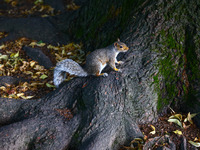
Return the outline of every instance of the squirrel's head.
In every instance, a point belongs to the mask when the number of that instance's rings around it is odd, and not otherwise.
[[[124,52],[128,51],[129,48],[128,48],[126,44],[122,42],[118,39],[119,40],[115,42],[114,45],[115,49],[120,52]]]

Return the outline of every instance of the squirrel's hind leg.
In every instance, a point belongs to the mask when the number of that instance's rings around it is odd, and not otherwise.
[[[109,75],[106,73],[101,73],[101,72],[105,67],[107,64],[105,63],[101,63],[98,68],[98,70],[96,74],[94,75],[99,76],[104,76],[104,77]]]
[[[66,77],[66,73],[62,71],[55,69],[54,72],[54,76],[53,81],[55,86],[58,87],[59,87],[59,85],[63,82]]]
[[[101,74],[97,73],[96,76],[104,76],[105,77],[109,75],[106,73],[99,73]]]

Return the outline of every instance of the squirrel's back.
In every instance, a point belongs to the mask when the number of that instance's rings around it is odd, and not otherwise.
[[[87,72],[88,74],[92,75],[96,75],[96,74],[101,72],[102,69],[106,66],[110,59],[110,57],[114,57],[115,53],[112,47],[113,46],[110,46],[105,48],[99,49],[98,49],[89,54],[86,58],[86,63],[84,67],[84,68]]]

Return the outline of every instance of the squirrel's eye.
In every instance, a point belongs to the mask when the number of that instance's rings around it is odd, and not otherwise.
[[[123,48],[123,46],[120,46],[120,48]]]

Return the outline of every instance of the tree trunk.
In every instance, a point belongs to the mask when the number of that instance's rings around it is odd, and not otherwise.
[[[170,104],[180,104],[183,99],[191,94],[199,102],[198,79],[199,75],[195,69],[199,69],[199,25],[198,14],[200,14],[198,3],[189,3],[185,0],[169,1],[160,0],[156,1],[144,1],[134,2],[113,0],[108,2],[106,0],[98,1],[89,0],[73,17],[77,17],[70,27],[67,30],[70,37],[76,39],[83,40],[86,48],[98,48],[114,41],[118,37],[127,44],[130,49],[127,53],[120,55],[118,59],[126,62],[118,67],[123,71],[120,73],[108,70],[110,76],[106,77],[95,77],[91,76],[83,78],[75,78],[69,82],[65,82],[55,91],[40,99],[30,100],[0,99],[1,103],[0,108],[0,149],[4,150],[9,149],[26,149],[59,150],[63,149],[102,150],[108,149],[113,150],[118,149],[123,145],[130,143],[134,138],[143,136],[137,125],[139,123],[145,123],[157,120],[157,110],[160,112]],[[198,110],[200,105],[192,100]],[[104,16],[105,12],[110,12],[111,16]],[[189,60],[195,60],[195,64]],[[194,20],[190,21],[192,15]],[[69,25],[68,21],[65,25]],[[188,98],[184,101],[188,102]]]

